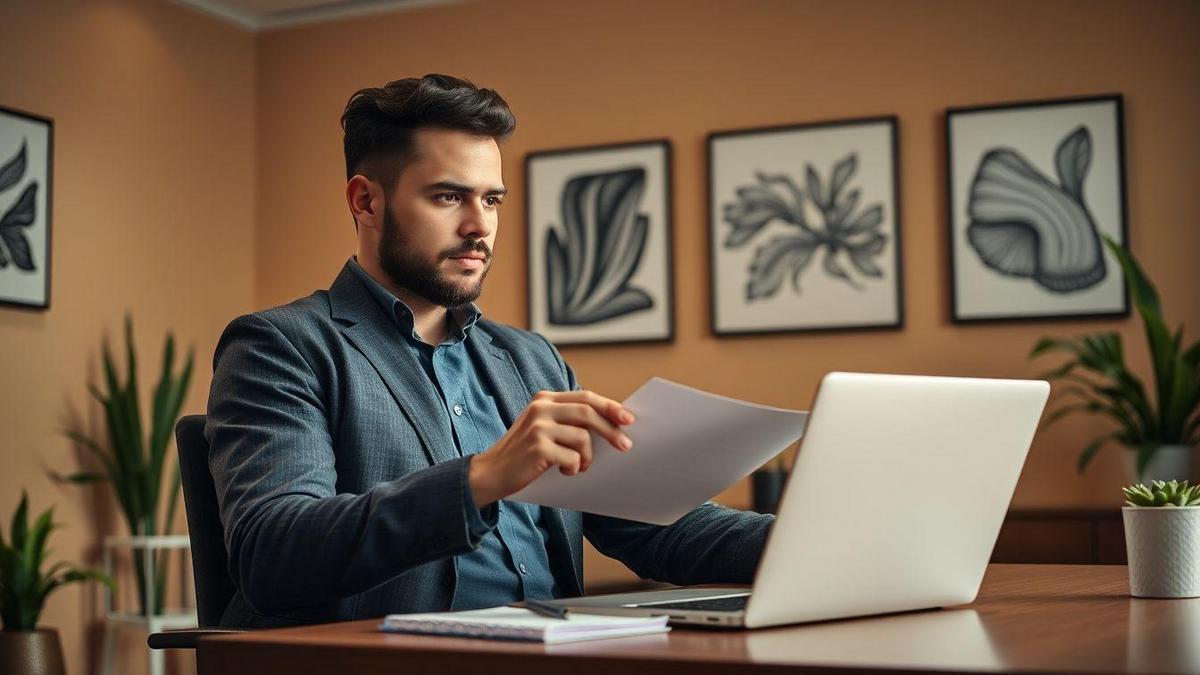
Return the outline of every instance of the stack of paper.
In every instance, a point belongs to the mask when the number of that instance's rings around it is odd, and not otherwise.
[[[403,614],[388,615],[379,628],[383,631],[542,642],[548,644],[668,632],[667,616],[645,617],[631,617],[569,614],[563,619],[543,617],[523,608],[511,607],[495,607],[485,609],[443,613]]]

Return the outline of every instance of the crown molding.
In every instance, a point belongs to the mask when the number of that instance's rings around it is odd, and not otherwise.
[[[173,0],[174,2],[251,32],[259,32],[299,25],[318,23],[365,15],[408,10],[424,7],[457,3],[463,0],[354,0],[350,2],[332,2],[271,12],[258,12],[238,6],[237,0]]]

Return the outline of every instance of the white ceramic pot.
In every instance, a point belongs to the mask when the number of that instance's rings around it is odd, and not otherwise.
[[[1124,506],[1123,513],[1131,594],[1136,597],[1161,598],[1187,598],[1200,596],[1200,506],[1178,507],[1138,507]]]
[[[1136,471],[1137,451],[1132,449],[1126,449],[1124,454],[1126,467],[1131,482],[1141,482],[1148,485],[1155,480],[1169,481],[1174,480],[1182,481],[1190,479],[1192,447],[1185,445],[1163,445],[1155,452],[1142,477],[1138,478]]]

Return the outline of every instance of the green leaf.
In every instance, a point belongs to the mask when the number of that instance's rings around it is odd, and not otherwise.
[[[1093,412],[1099,409],[1099,405],[1093,402],[1082,402],[1078,403],[1069,404],[1057,409],[1046,416],[1042,423],[1041,427],[1043,431],[1049,428],[1065,417],[1074,413],[1081,412]]]
[[[1060,366],[1036,376],[1036,379],[1049,380],[1051,381],[1060,379],[1072,373],[1078,365],[1078,361],[1069,361]]]
[[[1083,473],[1086,468],[1103,445],[1115,438],[1116,434],[1109,435],[1100,437],[1092,441],[1082,449],[1077,462],[1077,473]]]
[[[100,482],[105,482],[109,479],[107,475],[103,473],[83,472],[77,472],[64,477],[65,480],[77,484],[86,484]]]
[[[143,467],[147,466],[146,455],[143,440],[143,433],[139,395],[139,387],[137,373],[137,361],[134,343],[132,318],[128,313],[125,318],[125,332],[127,367],[127,379],[124,394],[126,402],[126,414],[128,418],[130,440],[133,444],[133,450],[137,453],[139,466]]]
[[[25,548],[24,555],[29,562],[31,570],[36,578],[46,555],[46,543],[51,531],[56,528],[52,521],[53,515],[53,506],[39,516],[33,527]]]
[[[1064,351],[1074,355],[1078,355],[1080,350],[1079,344],[1073,340],[1067,340],[1055,338],[1044,337],[1038,341],[1035,346],[1031,351],[1028,358],[1032,359],[1045,353],[1052,351]]]
[[[170,432],[170,422],[167,401],[170,394],[174,364],[174,338],[169,332],[164,343],[161,375],[152,400],[152,422],[150,447],[152,455],[157,455],[168,443]]]
[[[28,501],[26,492],[22,489],[22,497],[19,503],[17,511],[14,513],[10,530],[11,534],[11,545],[15,550],[19,551],[23,550],[26,542],[28,531]]]

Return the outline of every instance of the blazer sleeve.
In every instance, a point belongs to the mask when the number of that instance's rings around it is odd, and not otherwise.
[[[641,577],[682,585],[705,583],[748,583],[752,581],[774,519],[774,515],[740,511],[720,506],[710,501],[691,511],[667,527],[587,513],[582,514],[584,535],[602,553],[620,561]],[[573,371],[553,346],[542,338],[559,364],[566,390],[582,389]]]
[[[231,576],[256,611],[271,614],[332,601],[366,591],[419,564],[473,550],[497,521],[495,505],[473,514],[468,479],[469,458],[455,459],[378,485],[365,494],[337,494],[335,457],[323,385],[303,356],[275,325],[260,315],[247,315],[233,321],[223,334],[216,351],[206,427],[211,471],[219,501]]]
[[[641,577],[681,585],[708,583],[748,583],[752,581],[774,519],[773,515],[739,511],[708,502],[685,515],[668,527],[585,513],[583,517],[584,535],[602,553],[620,561]]]

